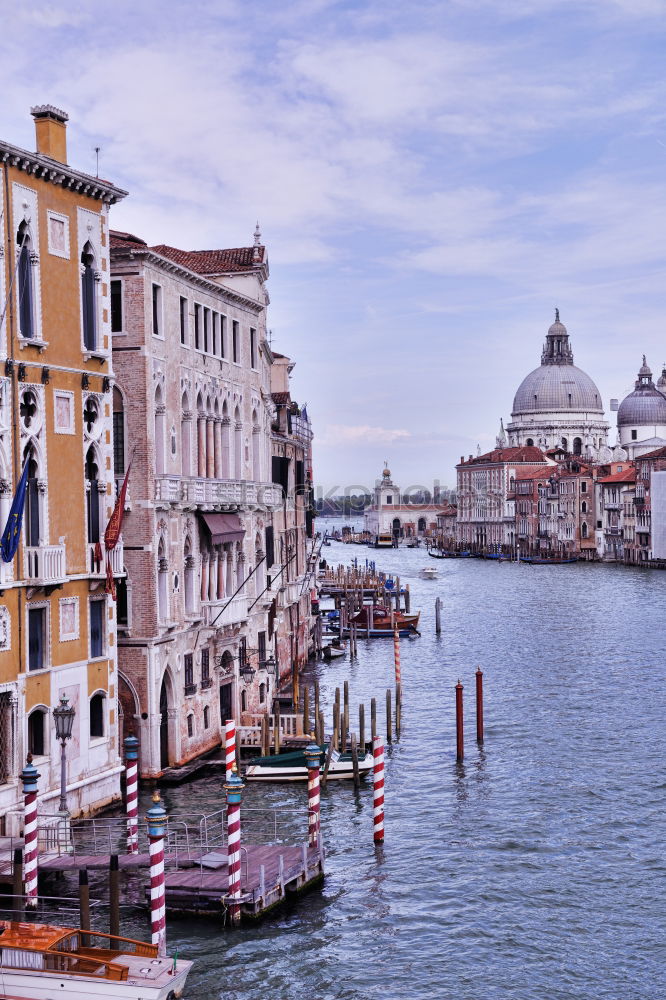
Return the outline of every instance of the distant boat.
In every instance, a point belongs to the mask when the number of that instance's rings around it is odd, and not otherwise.
[[[534,565],[554,565],[574,563],[578,561],[578,557],[555,557],[521,556],[519,561]]]
[[[430,580],[434,580],[438,578],[438,572],[436,568],[431,566],[426,566],[421,569],[419,574],[422,579]]]

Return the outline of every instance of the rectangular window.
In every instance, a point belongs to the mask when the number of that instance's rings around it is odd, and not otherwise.
[[[105,602],[100,600],[90,602],[89,608],[90,622],[90,654],[91,658],[98,658],[104,656],[104,643],[103,626]]]
[[[201,317],[201,305],[195,303],[194,310],[194,331],[195,349],[200,350]]]
[[[125,472],[124,461],[125,448],[124,443],[124,415],[122,411],[113,411],[113,441],[114,463],[114,476],[123,476]]]
[[[386,497],[386,501],[387,505],[391,505],[393,502],[393,498],[390,494]]]
[[[219,349],[221,358],[226,358],[226,339],[227,319],[225,315],[220,315],[220,342]]]
[[[111,329],[112,333],[122,332],[123,327],[122,304],[122,282],[118,280],[112,280],[110,283],[111,323]]]
[[[28,666],[30,671],[43,669],[46,665],[46,613],[46,608],[28,608]]]
[[[207,353],[209,349],[210,312],[210,308],[204,308],[203,313],[203,351]]]
[[[248,661],[247,652],[247,641],[246,637],[241,637],[239,641],[239,648],[238,652],[239,668],[242,669],[246,665]]]
[[[180,297],[180,343],[183,345],[187,345],[188,310],[188,300],[184,297]]]
[[[193,695],[196,691],[196,686],[194,683],[193,654],[189,653],[184,655],[184,675],[185,695]]]
[[[268,569],[273,566],[275,560],[274,555],[274,529],[272,525],[266,527],[265,531],[266,549],[266,565]]]
[[[212,338],[211,353],[216,357],[218,353],[218,338],[219,316],[218,312],[212,312]]]
[[[256,329],[250,327],[250,345],[251,367],[252,369],[256,369],[257,365],[256,350]]]
[[[232,361],[237,364],[240,363],[239,325],[239,322],[234,320],[232,323]]]
[[[258,655],[260,667],[265,664],[267,657],[266,652],[267,648],[266,639],[266,631],[261,631],[257,633],[258,647]]]
[[[158,337],[162,336],[162,289],[158,284],[152,284],[152,327],[153,335]]]
[[[632,440],[637,440],[637,430],[632,428],[631,435]]]
[[[202,688],[207,688],[211,685],[210,670],[210,660],[209,647],[202,648],[201,657],[201,684]]]

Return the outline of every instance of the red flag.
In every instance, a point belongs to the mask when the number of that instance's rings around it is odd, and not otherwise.
[[[117,601],[117,595],[110,554],[107,554],[106,575],[105,592],[110,595],[113,601]]]
[[[121,531],[124,514],[125,500],[128,484],[128,479],[132,463],[131,459],[113,511],[106,528],[104,536],[104,542],[107,553],[115,547],[118,541]],[[108,575],[108,566],[107,568],[107,577]]]

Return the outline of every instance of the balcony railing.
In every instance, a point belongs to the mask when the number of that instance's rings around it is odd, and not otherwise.
[[[102,578],[106,576],[106,562],[107,554],[102,544],[102,557],[101,561],[96,559],[95,554],[97,546],[93,543],[88,543],[88,565],[87,569],[90,576],[98,578]],[[113,550],[109,553],[114,578],[124,575],[124,554],[122,538],[117,543]]]
[[[277,509],[282,504],[282,490],[277,484],[238,480],[224,480],[188,477],[161,476],[156,479],[155,488],[155,497],[157,501],[175,504],[180,503],[195,504],[205,506],[224,506],[231,507],[256,506]]]
[[[238,596],[229,601],[224,599],[210,602],[202,602],[202,615],[206,625],[221,627],[229,625],[240,624],[248,618],[248,599],[244,596]]]
[[[64,545],[44,545],[33,547],[25,547],[24,552],[24,576],[27,581],[46,583],[54,583],[62,581],[66,578],[66,550]]]

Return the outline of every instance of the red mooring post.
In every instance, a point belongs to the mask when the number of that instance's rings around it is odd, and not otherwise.
[[[463,686],[459,679],[455,689],[456,719],[456,758],[460,763],[464,758],[464,745],[463,722]]]
[[[484,739],[483,704],[483,672],[477,667],[476,676],[476,717],[477,743],[483,743]]]

